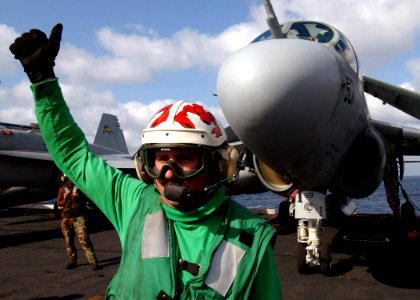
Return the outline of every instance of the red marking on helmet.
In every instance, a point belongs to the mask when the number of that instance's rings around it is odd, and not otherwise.
[[[182,111],[177,114],[174,118],[174,121],[176,121],[185,128],[195,128],[195,126],[188,117],[187,113],[195,114],[199,116],[201,121],[208,125],[214,124],[216,126],[212,129],[211,133],[215,135],[216,139],[223,135],[220,129],[214,116],[209,112],[204,109],[203,106],[196,104],[191,105],[185,105]]]
[[[158,117],[156,118],[150,126],[150,128],[153,128],[157,126],[163,122],[166,121],[169,115],[169,111],[172,106],[172,104],[166,106],[157,112],[154,117],[161,113],[163,113]]]
[[[215,135],[216,138],[218,138],[222,136],[222,133],[219,127],[215,127],[213,128],[211,133]]]
[[[193,113],[199,115],[194,111],[193,106],[189,105],[185,105],[182,110],[182,111],[175,115],[174,120],[175,121],[179,123],[185,128],[195,128],[194,124],[191,121],[188,117],[187,114],[188,112]]]

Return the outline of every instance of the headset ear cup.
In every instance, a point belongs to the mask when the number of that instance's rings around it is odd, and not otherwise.
[[[134,162],[138,178],[147,184],[151,184],[155,181],[153,179],[148,176],[144,169],[144,163],[142,157],[142,155],[139,156],[140,151],[138,152],[137,152],[134,158]]]
[[[233,181],[234,178],[237,174],[239,170],[239,160],[240,156],[238,151],[237,150],[237,149],[232,146],[229,145],[227,150],[229,154],[229,161],[227,167],[226,173],[226,177],[224,178],[227,178],[229,182]]]
[[[219,152],[220,157],[221,155],[220,166],[221,180],[227,180],[228,183],[234,181],[234,177],[237,175],[239,168],[239,153],[234,147],[229,145],[225,150]]]

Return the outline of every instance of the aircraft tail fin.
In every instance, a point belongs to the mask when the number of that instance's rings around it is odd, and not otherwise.
[[[101,150],[103,151],[98,151],[97,147],[94,152],[103,152],[95,154],[103,154],[118,153],[127,154],[129,153],[124,135],[119,123],[118,118],[114,115],[103,113],[96,133],[93,145],[105,148]]]

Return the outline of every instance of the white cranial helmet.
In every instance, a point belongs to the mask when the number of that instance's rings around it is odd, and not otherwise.
[[[143,130],[142,137],[142,146],[153,144],[176,144],[187,144],[200,145],[215,148],[225,145],[227,140],[226,133],[214,116],[201,105],[184,101],[179,101],[161,109],[152,119],[149,123],[146,129]]]
[[[227,181],[236,178],[237,172],[238,158],[237,151],[228,145],[226,133],[214,116],[201,105],[184,101],[179,101],[161,109],[152,119],[142,134],[142,145],[136,154],[134,159],[137,173],[140,179],[147,183],[152,183],[157,175],[154,168],[154,150],[158,148],[183,148],[196,149],[202,156],[202,167],[197,170],[194,175],[199,173],[203,170],[211,170],[218,182]],[[181,177],[186,174],[180,174]]]

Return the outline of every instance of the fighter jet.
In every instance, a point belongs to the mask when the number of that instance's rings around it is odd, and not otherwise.
[[[264,1],[269,29],[249,44],[228,57],[221,66],[217,79],[217,94],[222,110],[230,125],[227,129],[230,143],[242,151],[242,170],[238,182],[231,187],[232,193],[251,192],[261,192],[261,187],[287,197],[289,205],[288,209],[297,220],[298,260],[298,271],[303,274],[308,272],[312,266],[319,266],[324,274],[331,272],[331,243],[321,241],[322,221],[333,216],[328,213],[339,207],[342,213],[349,214],[355,211],[351,199],[368,197],[384,181],[389,203],[395,215],[399,216],[399,183],[403,175],[403,156],[420,154],[420,129],[407,128],[371,119],[365,97],[365,92],[370,94],[416,118],[420,118],[420,95],[416,93],[362,75],[354,48],[344,34],[330,25],[315,21],[291,21],[280,25],[269,1]],[[251,185],[249,179],[258,178],[259,184]]]
[[[49,200],[56,197],[60,181],[61,172],[56,166],[46,148],[37,124],[25,125],[20,125],[5,123],[0,123],[0,207],[3,208],[23,204]],[[100,156],[111,165],[120,169],[130,174],[135,174],[134,167],[132,158],[129,154],[125,139],[116,116],[104,113],[101,118],[93,144],[89,144],[89,147],[92,152]]]

